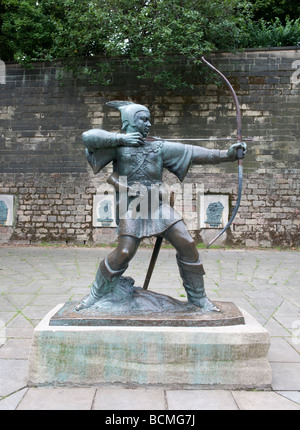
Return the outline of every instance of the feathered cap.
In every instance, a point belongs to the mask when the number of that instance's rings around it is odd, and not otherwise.
[[[134,118],[137,112],[144,111],[148,113],[150,115],[149,109],[145,107],[145,106],[128,101],[110,101],[112,102],[107,102],[106,105],[114,108],[119,110],[121,113],[122,126],[122,130],[125,130],[128,125],[135,126],[135,123]]]

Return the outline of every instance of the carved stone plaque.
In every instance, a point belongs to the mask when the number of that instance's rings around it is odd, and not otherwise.
[[[204,195],[203,202],[203,206],[201,211],[200,220],[200,228],[213,229],[220,229],[225,227],[228,222],[229,210],[229,206],[228,195],[219,195],[211,194],[209,195]]]
[[[0,195],[0,226],[8,226],[8,227],[13,225],[14,215],[14,196],[12,195]]]
[[[108,192],[104,193],[95,195],[93,201],[93,227],[116,227],[115,208],[115,197],[114,193]]]

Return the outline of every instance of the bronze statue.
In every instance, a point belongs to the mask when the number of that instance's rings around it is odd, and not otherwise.
[[[122,129],[125,133],[111,133],[101,129],[93,129],[83,133],[83,141],[85,145],[87,158],[94,172],[98,172],[111,161],[113,162],[113,173],[109,179],[110,183],[114,185],[120,195],[125,193],[128,198],[125,211],[119,212],[118,221],[118,246],[100,264],[89,295],[82,300],[76,307],[78,311],[92,306],[99,300],[114,289],[134,256],[142,239],[154,236],[166,239],[173,245],[177,253],[177,263],[189,303],[194,305],[206,312],[219,310],[206,296],[203,277],[205,273],[202,262],[194,242],[181,217],[163,197],[165,192],[162,182],[162,175],[164,167],[175,175],[182,182],[191,164],[215,164],[237,160],[237,151],[242,149],[242,158],[246,152],[246,144],[242,142],[235,143],[227,150],[214,150],[192,145],[155,138],[147,138],[151,126],[149,110],[145,106],[129,102],[116,101],[106,103],[111,107],[118,109],[121,113]],[[137,217],[130,204],[136,196],[137,183],[141,201],[147,198],[149,216]],[[159,203],[154,209],[149,201],[149,193],[154,187],[157,191],[159,198]],[[119,200],[119,210],[121,205]]]

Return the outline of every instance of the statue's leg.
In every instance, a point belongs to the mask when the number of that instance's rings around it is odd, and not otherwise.
[[[120,278],[127,268],[129,262],[133,257],[137,251],[140,240],[130,236],[120,236],[118,242],[116,249],[103,260],[101,261],[97,271],[95,279],[91,288],[89,296],[85,297],[76,307],[76,310],[80,310],[91,306],[97,302],[102,297],[112,291],[117,284]]]
[[[164,237],[173,245],[177,252],[177,262],[179,270],[187,296],[189,302],[207,311],[220,311],[206,296],[204,285],[204,276],[205,272],[203,266],[200,256],[193,239],[187,229],[184,223],[181,221],[174,225],[164,233]]]
[[[132,236],[123,236],[119,236],[118,243],[117,247],[112,253],[108,255],[107,260],[109,265],[112,269],[116,271],[124,269],[124,272],[127,268],[129,263],[136,253],[138,249],[141,240]]]

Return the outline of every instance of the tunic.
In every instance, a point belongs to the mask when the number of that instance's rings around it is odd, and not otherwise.
[[[118,173],[121,182],[126,181],[129,187],[137,183],[145,196],[129,196],[125,193],[117,193],[117,213],[118,235],[129,235],[140,239],[146,237],[156,236],[161,234],[177,222],[182,220],[182,216],[175,211],[165,199],[152,197],[163,191],[162,179],[164,168],[176,175],[179,180],[183,181],[190,166],[193,158],[193,146],[191,145],[151,138],[145,140],[145,144],[138,147],[126,146],[117,146],[112,134],[99,129],[95,129],[84,133],[84,140],[87,158],[94,172],[97,173],[110,162],[113,161],[114,171]],[[219,157],[220,151],[209,151],[203,148],[203,163],[220,162]]]
[[[165,168],[176,175],[182,182],[190,165],[192,157],[192,146],[160,140],[158,141],[146,141],[144,146],[136,147],[119,147],[117,151],[117,163],[119,176],[127,179],[127,185],[131,186],[136,183],[144,195],[139,198],[136,196],[132,196],[127,199],[127,204],[122,202],[122,197],[119,196],[119,212],[118,235],[128,235],[140,238],[155,236],[161,234],[173,225],[182,219],[182,216],[175,211],[166,200],[159,197],[159,193],[164,191],[162,183],[163,169]]]

